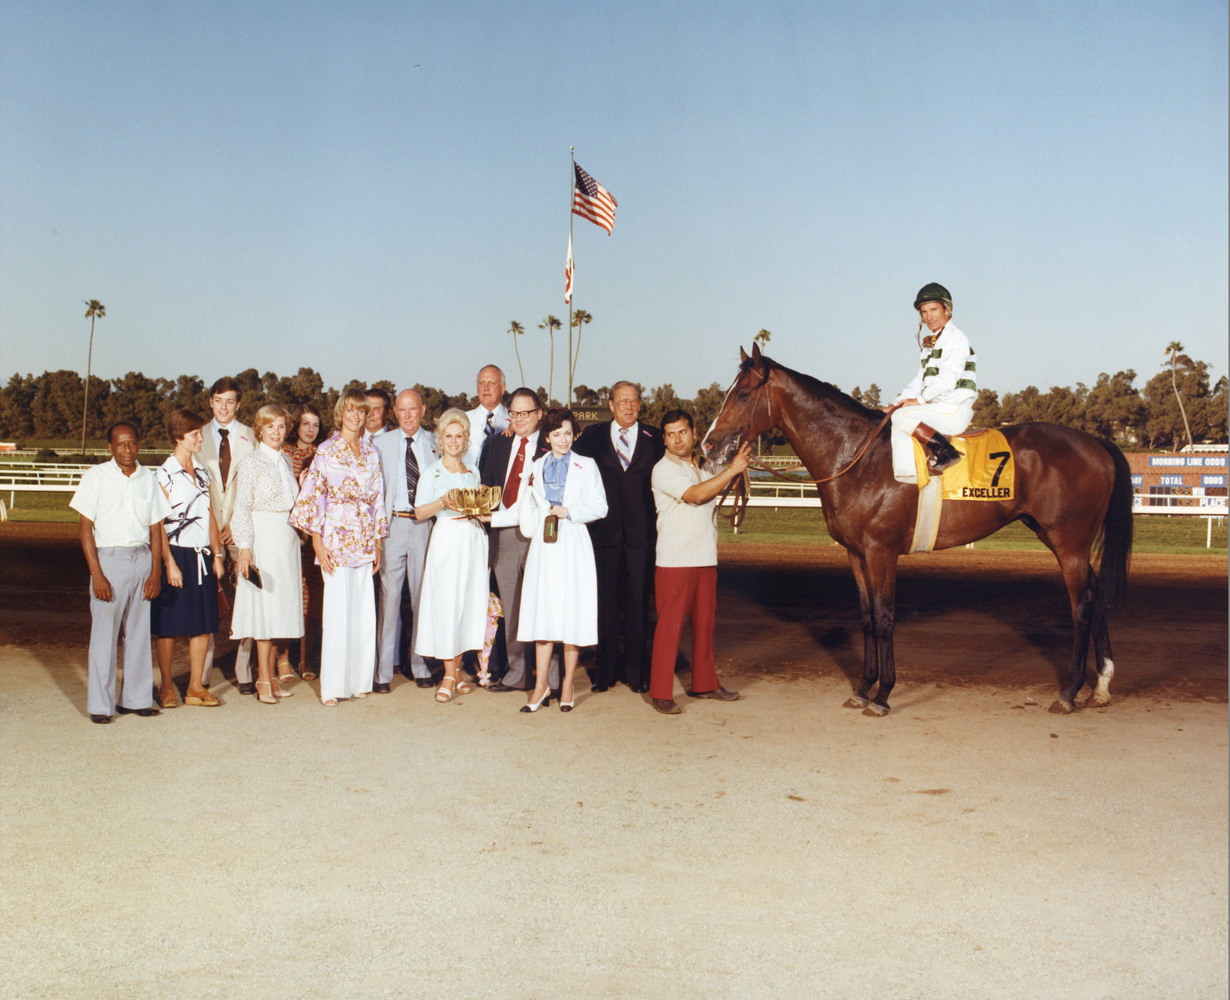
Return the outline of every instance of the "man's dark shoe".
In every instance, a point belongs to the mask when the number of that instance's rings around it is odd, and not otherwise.
[[[506,692],[511,692],[521,690],[510,686],[501,681],[489,686],[488,690],[492,692],[497,692],[501,693]]]
[[[390,683],[376,682],[373,685],[373,693],[379,693],[386,694],[391,692],[391,687]]]
[[[430,688],[436,686],[430,676],[425,678],[414,678],[415,683],[418,688]]]
[[[610,690],[610,686],[605,684],[594,684],[592,687],[592,693],[598,694],[599,693],[604,693]]]
[[[681,714],[682,710],[673,699],[653,699],[652,703],[655,710],[662,714],[673,715]]]
[[[92,723],[101,724],[109,724],[113,721],[113,717],[111,715],[97,714],[90,714],[90,719]]]
[[[628,685],[633,692],[640,694],[647,694],[649,691],[649,682],[640,682],[633,684],[631,683]]]
[[[121,714],[134,714],[143,717],[151,717],[159,715],[160,711],[157,707],[151,706],[138,709],[132,709],[117,705],[117,712]]]
[[[689,691],[688,696],[697,699],[710,699],[722,701],[734,701],[739,699],[739,693],[730,691],[719,685],[717,689],[705,692],[699,692]]]
[[[242,682],[238,684],[238,690],[241,695],[253,695],[256,693],[255,686],[255,682]]]

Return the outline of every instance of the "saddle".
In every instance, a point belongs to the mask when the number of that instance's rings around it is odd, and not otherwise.
[[[993,429],[982,429],[949,438],[963,459],[939,476],[932,475],[927,464],[928,454],[919,442],[913,441],[919,495],[918,510],[911,552],[930,551],[934,548],[944,500],[977,501],[1000,501],[1014,499],[1014,461],[1011,450],[1003,433]]]

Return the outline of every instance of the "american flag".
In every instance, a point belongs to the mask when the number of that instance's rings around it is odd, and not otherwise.
[[[573,258],[571,233],[569,237],[567,260],[566,258],[566,284],[564,298],[565,304],[570,304],[573,287],[573,271],[574,267]]]
[[[578,165],[574,163],[575,179],[573,213],[594,223],[604,229],[610,234],[613,227],[617,203],[611,194]]]

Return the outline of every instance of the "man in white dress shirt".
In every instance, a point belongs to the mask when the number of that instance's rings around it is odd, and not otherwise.
[[[80,539],[90,573],[91,634],[88,658],[87,710],[93,723],[111,723],[115,711],[153,717],[161,713],[153,703],[149,602],[159,595],[161,584],[162,521],[172,509],[151,471],[138,463],[139,442],[136,427],[123,421],[108,429],[108,445],[114,460],[86,471],[69,505],[79,513]],[[124,647],[124,673],[122,695],[116,703],[117,644],[122,636]]]
[[[478,469],[482,448],[486,441],[508,428],[510,422],[508,411],[502,402],[506,387],[505,375],[496,365],[487,365],[478,372],[476,389],[479,405],[466,413],[470,423],[470,446],[464,458],[466,467],[473,470]]]
[[[210,391],[210,402],[213,418],[203,429],[203,442],[200,459],[209,470],[211,508],[219,527],[221,539],[233,564],[238,557],[239,551],[233,540],[230,524],[234,509],[237,487],[237,471],[240,460],[256,448],[256,440],[251,428],[237,421],[236,416],[242,391],[238,381],[228,376],[216,380]],[[235,660],[235,677],[240,694],[255,694],[251,668],[252,638],[239,640]],[[215,641],[211,635],[202,674],[202,684],[208,688],[214,659]]]
[[[534,644],[516,641],[520,617],[521,590],[530,540],[519,529],[517,501],[533,462],[547,450],[538,429],[543,414],[540,399],[530,389],[522,387],[514,392],[508,404],[513,436],[496,435],[484,449],[479,461],[480,482],[488,486],[500,486],[503,492],[500,506],[492,512],[489,537],[489,564],[495,576],[504,612],[503,623],[507,672],[489,690],[499,692],[531,690],[533,686],[530,670],[534,662]],[[550,690],[559,690],[559,661],[553,658],[549,672]]]
[[[387,420],[390,407],[390,401],[388,393],[378,387],[371,387],[364,392],[370,408],[363,436],[367,440],[374,445],[381,436],[388,433]]]
[[[414,517],[414,494],[420,474],[438,459],[433,435],[421,427],[424,405],[420,395],[415,389],[404,389],[398,394],[394,408],[399,428],[376,437],[374,444],[381,460],[389,535],[385,540],[380,571],[380,599],[377,618],[378,652],[374,692],[389,693],[399,645],[402,587],[408,584],[412,616],[410,666],[418,687],[432,687],[431,671],[423,658],[415,651],[423,573],[433,520],[417,521]]]

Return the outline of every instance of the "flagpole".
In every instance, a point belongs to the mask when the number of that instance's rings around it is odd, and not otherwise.
[[[569,248],[571,254],[572,248],[573,224],[573,203],[575,196],[575,187],[576,179],[574,147],[570,145],[570,177],[569,214]],[[571,408],[573,400],[573,351],[572,328],[572,303],[573,295],[570,293],[568,304],[569,352],[569,376],[568,383],[569,389],[567,405]],[[575,262],[573,258],[572,267],[572,287],[575,291]]]

